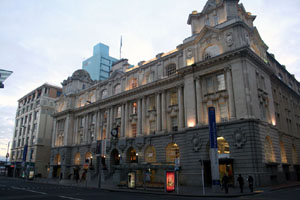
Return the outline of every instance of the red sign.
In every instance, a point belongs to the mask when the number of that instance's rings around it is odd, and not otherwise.
[[[166,174],[166,188],[167,192],[170,192],[175,191],[175,172],[173,171],[167,171]]]

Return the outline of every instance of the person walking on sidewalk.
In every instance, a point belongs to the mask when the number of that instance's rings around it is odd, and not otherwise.
[[[222,179],[222,186],[225,190],[226,195],[228,192],[228,187],[229,177],[225,174]]]
[[[250,174],[248,177],[248,181],[250,192],[253,192],[253,181],[254,181],[252,176]]]
[[[242,176],[241,175],[240,173],[237,180],[239,182],[240,190],[241,193],[243,193],[244,180]]]

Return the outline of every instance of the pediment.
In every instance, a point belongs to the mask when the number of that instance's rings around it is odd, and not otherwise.
[[[220,30],[212,27],[206,26],[200,31],[200,32],[195,39],[195,42],[199,42],[200,41],[202,43],[207,42],[205,41],[209,42],[214,39],[219,40]]]
[[[117,79],[123,75],[125,73],[119,70],[117,70],[113,72],[109,78],[110,79]]]
[[[204,7],[202,11],[203,14],[205,14],[216,8],[216,4],[215,0],[208,0]]]

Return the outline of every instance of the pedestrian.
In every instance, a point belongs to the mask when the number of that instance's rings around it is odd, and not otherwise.
[[[254,181],[252,176],[250,174],[248,177],[248,181],[250,192],[253,192],[253,183]]]
[[[240,173],[237,180],[238,181],[240,188],[240,192],[243,193],[243,190],[244,180],[243,178]]]
[[[222,186],[225,190],[226,195],[228,192],[228,186],[229,178],[225,173],[222,179]]]

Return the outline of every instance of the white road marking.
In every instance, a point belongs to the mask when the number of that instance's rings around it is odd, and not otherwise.
[[[82,200],[84,199],[72,198],[74,197],[61,196],[57,196],[59,197],[67,199],[76,200]]]
[[[34,190],[30,190],[23,188],[16,187],[12,186],[11,188],[15,189],[22,190],[35,193],[46,195],[47,193],[35,191]]]

